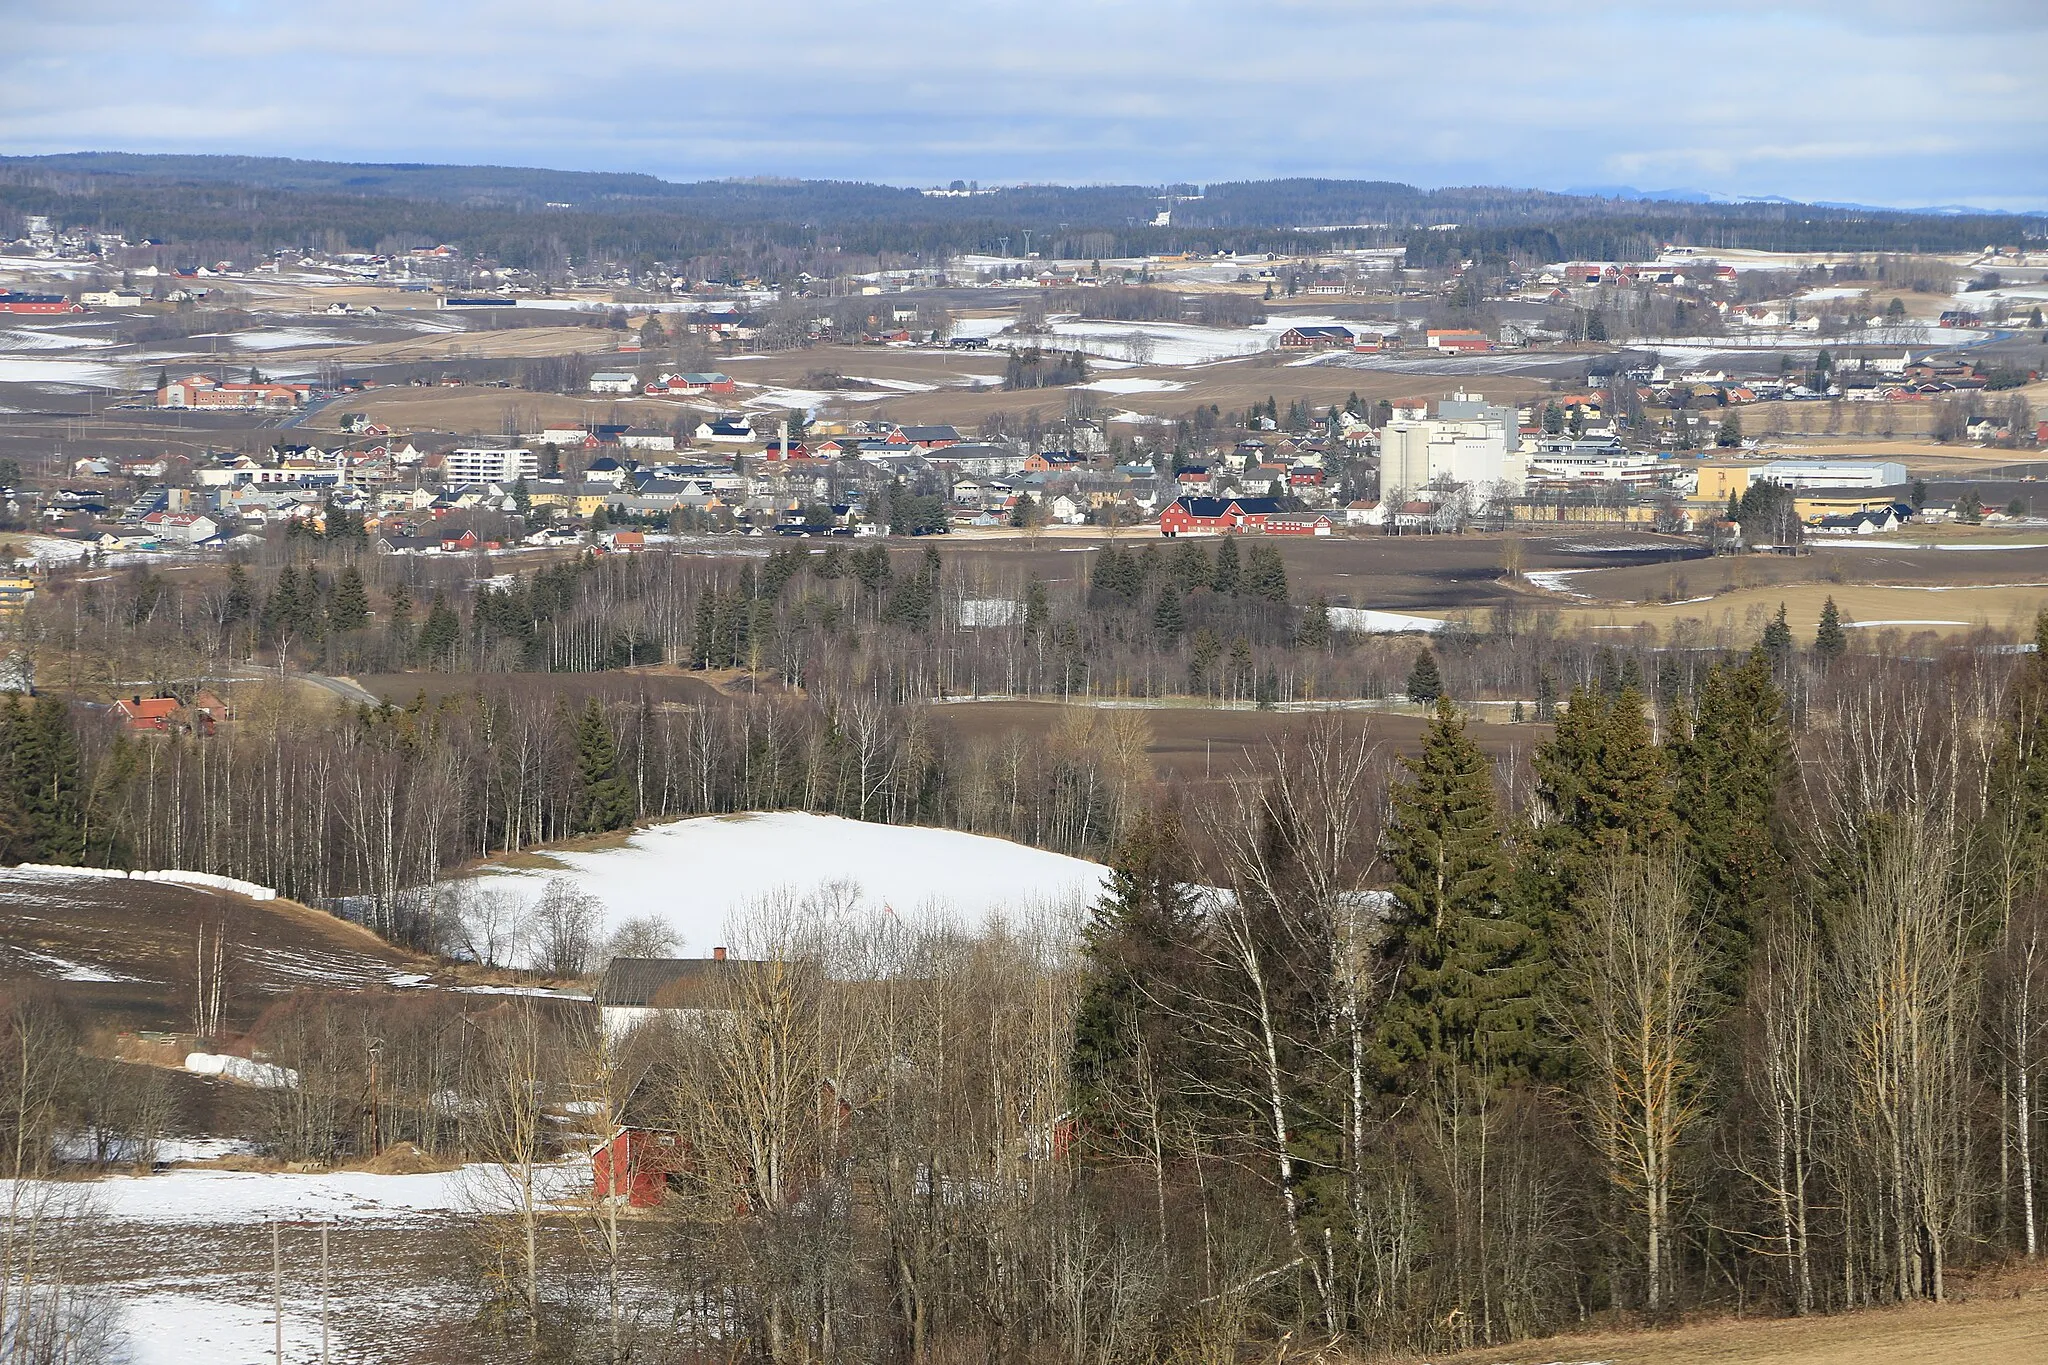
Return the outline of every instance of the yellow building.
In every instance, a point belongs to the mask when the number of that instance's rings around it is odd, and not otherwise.
[[[1694,498],[1702,502],[1715,502],[1725,505],[1731,496],[1740,499],[1748,489],[1755,466],[1747,464],[1701,464],[1698,468],[1698,483]]]
[[[35,591],[34,580],[25,576],[0,576],[0,616],[11,616],[19,613],[33,599]]]

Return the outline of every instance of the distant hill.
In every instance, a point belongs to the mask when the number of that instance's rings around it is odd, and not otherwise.
[[[2044,232],[2043,220],[1947,210],[1914,214],[1862,207],[1723,200],[1692,190],[1639,191],[1622,185],[1573,194],[1510,186],[1425,189],[1389,181],[1298,178],[1174,186],[1016,186],[968,194],[938,194],[863,182],[757,178],[678,183],[649,175],[515,167],[326,162],[260,157],[83,152],[0,159],[0,237],[18,232],[20,215],[39,214],[147,240],[240,256],[286,246],[375,251],[450,240],[508,263],[543,267],[570,257],[677,263],[721,256],[785,267],[820,252],[884,253],[907,259],[1023,248],[1026,232],[1040,254],[1088,258],[1183,250],[1294,251],[1318,244],[1410,246],[1418,259],[1443,260],[1449,253],[1638,259],[1673,241],[1704,247],[1869,251],[1953,251]],[[1170,223],[1154,227],[1155,214],[1170,205]]]

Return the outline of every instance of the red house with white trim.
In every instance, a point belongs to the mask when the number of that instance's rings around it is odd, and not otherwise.
[[[1190,497],[1179,497],[1160,514],[1161,535],[1172,536],[1188,533],[1262,532],[1268,518],[1280,513],[1278,499],[1259,497],[1232,498]]]

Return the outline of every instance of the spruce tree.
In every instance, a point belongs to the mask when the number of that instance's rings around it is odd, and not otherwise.
[[[1226,534],[1217,548],[1210,584],[1214,592],[1220,596],[1233,596],[1238,592],[1240,581],[1240,560],[1235,538]]]
[[[1825,601],[1821,612],[1814,646],[1816,655],[1824,662],[1832,661],[1842,655],[1846,650],[1847,641],[1838,610],[1831,595]]]
[[[577,800],[573,824],[577,833],[599,832],[620,828],[632,820],[633,791],[620,772],[616,744],[599,702],[594,698],[588,702],[577,724]]]
[[[1185,628],[1185,616],[1180,590],[1170,585],[1160,592],[1153,616],[1153,629],[1162,648],[1171,648],[1177,643]]]
[[[419,658],[430,668],[452,662],[452,656],[461,637],[461,622],[441,593],[436,592],[418,638]]]
[[[1332,637],[1332,627],[1326,599],[1320,593],[1302,609],[1300,620],[1297,626],[1297,642],[1300,647],[1308,649],[1322,649],[1330,644]]]
[[[25,705],[18,694],[10,693],[0,711],[0,784],[6,794],[0,801],[0,838],[18,860],[73,865],[83,862],[86,846],[82,799],[82,759],[70,726],[68,708],[62,700],[48,693]]]
[[[1612,701],[1593,688],[1575,690],[1550,740],[1531,756],[1540,796],[1551,818],[1542,831],[1549,846],[1577,866],[1594,857],[1646,852],[1673,829],[1668,769],[1664,755],[1653,741],[1642,696],[1632,687],[1624,687]]]
[[[343,632],[359,629],[367,623],[369,614],[368,592],[359,570],[351,564],[343,570],[328,608],[329,624],[334,631]]]
[[[1176,1001],[1192,974],[1191,944],[1199,920],[1191,897],[1190,861],[1179,818],[1169,806],[1144,812],[1114,847],[1109,885],[1082,930],[1083,962],[1073,1037],[1073,1076],[1085,1127],[1117,1117],[1102,1108],[1119,1071],[1133,1064],[1141,1041],[1155,1070],[1173,1070],[1187,1059]]]
[[[1250,550],[1244,584],[1244,594],[1255,600],[1284,604],[1288,601],[1288,586],[1285,565],[1278,546],[1268,542],[1254,542]]]
[[[1181,540],[1176,545],[1170,560],[1170,573],[1184,591],[1213,587],[1213,568],[1209,558],[1198,541]]]
[[[1444,688],[1438,665],[1431,650],[1425,645],[1418,653],[1406,683],[1407,696],[1411,702],[1426,705],[1437,702],[1444,697]]]
[[[1674,773],[1673,810],[1686,841],[1694,853],[1724,994],[1737,992],[1746,973],[1752,943],[1772,903],[1789,889],[1790,865],[1774,815],[1781,788],[1792,771],[1792,753],[1783,704],[1768,657],[1759,644],[1740,665],[1718,664],[1701,681],[1694,716],[1671,746]]]
[[[232,561],[228,567],[226,592],[222,602],[221,619],[223,624],[231,626],[249,619],[254,609],[254,601],[245,567],[238,561]]]
[[[1440,1074],[1451,1067],[1479,1063],[1511,1069],[1527,1060],[1532,1042],[1528,930],[1509,910],[1506,895],[1509,866],[1495,801],[1490,763],[1465,731],[1464,721],[1447,698],[1440,698],[1417,757],[1403,757],[1404,777],[1394,788],[1385,844],[1393,897],[1381,950],[1389,965],[1391,986],[1375,1041],[1379,1064],[1389,1079],[1418,1069]]]
[[[1766,625],[1760,639],[1760,647],[1773,662],[1783,662],[1790,654],[1792,647],[1792,638],[1787,618],[1786,607],[1782,602],[1774,619]]]
[[[262,621],[265,631],[272,634],[282,634],[295,629],[300,615],[299,599],[301,592],[299,572],[294,565],[287,564],[281,571],[265,603]]]

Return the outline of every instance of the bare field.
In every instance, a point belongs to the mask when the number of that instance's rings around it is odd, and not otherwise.
[[[2018,543],[1995,549],[2001,539],[1949,532],[1930,543],[1971,548],[1950,550],[1856,543],[1823,545],[1799,557],[1737,556],[1607,568],[1555,580],[1548,598],[1561,627],[1596,632],[1651,628],[1668,639],[1676,630],[1751,639],[1782,603],[1795,634],[1811,636],[1825,601],[1831,597],[1850,624],[1864,623],[1850,638],[1881,630],[1955,638],[1986,627],[2029,635],[2036,613],[2048,604],[2048,545]]]
[[[1446,612],[1523,598],[1525,592],[1508,581],[1506,564],[1517,556],[1525,570],[1588,569],[1690,558],[1705,554],[1695,542],[1591,524],[1582,528],[1457,536],[1388,536],[1376,534],[1319,538],[1274,538],[1288,570],[1290,591],[1297,602],[1319,593],[1340,605],[1399,611]],[[1087,575],[1089,556],[1110,542],[1099,527],[1028,537],[1022,534],[949,536],[940,553],[969,570],[986,569],[992,581],[1013,577],[1019,571],[1052,582],[1074,581]],[[1133,528],[1117,538],[1127,550],[1151,545],[1168,554],[1178,543],[1164,540],[1153,530]],[[1213,541],[1193,540],[1198,545],[1213,553]]]
[[[0,871],[0,971],[10,977],[51,980],[58,995],[97,1021],[125,1029],[180,1030],[189,1026],[192,1005],[195,945],[201,926],[222,926],[230,945],[226,1010],[231,1027],[246,1029],[273,995],[298,986],[364,985],[404,970],[422,970],[422,960],[379,939],[366,929],[284,899],[261,902],[199,888],[121,879],[63,877]]]
[[[1601,1362],[1605,1365],[1864,1365],[1877,1360],[1889,1365],[2036,1365],[2048,1361],[2048,1293],[2037,1270],[1988,1278],[1954,1302],[1918,1304],[1802,1319],[1715,1320],[1663,1330],[1577,1334],[1437,1358],[1438,1365],[1527,1365],[1528,1361]]]

